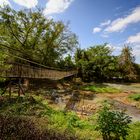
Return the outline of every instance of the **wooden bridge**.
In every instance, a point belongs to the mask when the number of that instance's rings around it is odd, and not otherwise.
[[[17,64],[13,64],[15,65],[12,65],[9,69],[5,70],[0,69],[0,75],[1,77],[10,78],[36,78],[43,79],[58,80],[63,79],[63,78],[72,76],[78,73],[77,72],[76,70],[66,71],[64,71],[53,69],[37,67],[28,65]]]

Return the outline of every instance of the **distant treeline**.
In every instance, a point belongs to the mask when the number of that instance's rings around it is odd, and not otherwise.
[[[122,49],[121,54],[117,56],[114,56],[112,53],[112,49],[107,46],[107,44],[102,44],[104,45],[97,45],[89,48],[85,50],[77,49],[77,51],[75,54],[75,61],[79,72],[79,76],[85,81],[89,81],[87,82],[94,81],[118,81],[131,82],[135,82],[140,80],[140,65],[135,63],[135,59],[132,53],[132,48],[128,46],[124,46]]]

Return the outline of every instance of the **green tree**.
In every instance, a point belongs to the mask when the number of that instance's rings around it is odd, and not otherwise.
[[[137,77],[136,81],[137,80],[139,83],[140,79],[140,64],[136,64],[135,62],[134,66],[136,71]]]
[[[87,68],[88,60],[88,56],[86,54],[86,50],[81,50],[83,49],[78,48],[75,53],[75,60],[78,71],[78,76],[82,78],[83,81],[89,81],[88,77],[85,72],[86,66]]]
[[[113,57],[111,53],[112,53],[111,49],[106,45],[108,44],[104,44],[102,45],[98,45],[91,47],[86,50],[77,50],[76,54],[75,55],[75,60],[79,70],[80,75],[84,81],[94,81],[92,80],[98,81],[102,81],[108,79],[112,76],[110,73],[110,71],[114,71],[115,69],[115,67],[114,62],[116,61],[116,57]]]
[[[120,56],[119,57],[119,62],[120,70],[122,78],[128,81],[131,80],[135,80],[137,77],[135,68],[134,63],[135,59],[132,53],[132,48],[128,46],[124,46],[124,48],[123,48]]]
[[[76,68],[76,67],[72,59],[72,57],[69,53],[66,57],[63,58],[65,59],[61,59],[58,63],[59,68],[64,68],[68,70]]]
[[[0,23],[1,21],[0,28],[0,37],[1,35],[0,42],[0,46],[7,47],[10,53],[11,54],[15,53],[15,54],[21,57],[41,63],[48,66],[55,66],[56,62],[65,54],[69,51],[73,50],[77,45],[78,43],[76,35],[71,32],[68,27],[68,25],[64,25],[61,21],[56,22],[52,20],[48,19],[42,14],[42,10],[24,10],[16,11],[8,7],[3,7],[5,8],[0,8],[0,18],[1,16]],[[16,53],[15,52],[16,49]]]

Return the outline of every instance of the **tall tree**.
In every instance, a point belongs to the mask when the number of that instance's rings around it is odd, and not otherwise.
[[[114,66],[113,64],[116,58],[111,55],[111,49],[106,45],[108,44],[104,44],[102,45],[98,45],[91,47],[86,50],[77,50],[75,57],[75,62],[76,60],[77,65],[79,68],[80,76],[81,76],[83,80],[88,81],[96,80],[101,81],[106,79],[109,78],[110,74],[109,73],[114,70]]]
[[[33,11],[31,10],[26,10],[16,11],[8,7],[4,7],[3,9],[1,6],[0,11],[0,42],[0,47],[7,47],[10,53],[13,54],[16,50],[15,54],[21,57],[41,63],[48,66],[55,66],[57,60],[58,61],[61,57],[61,56],[76,47],[78,43],[76,35],[72,33],[69,29],[67,25],[65,25],[60,21],[56,22],[47,18],[43,16],[42,11],[37,9]]]
[[[127,80],[132,80],[136,79],[136,72],[134,64],[135,59],[132,53],[132,48],[129,46],[124,46],[124,48],[123,48],[120,56],[119,57],[119,63],[121,74],[122,77]]]

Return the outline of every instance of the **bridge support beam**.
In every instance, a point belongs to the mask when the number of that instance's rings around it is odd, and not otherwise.
[[[18,96],[22,95],[21,94],[25,95],[24,91],[22,87],[21,80],[23,79],[19,78],[18,85],[19,87]]]

